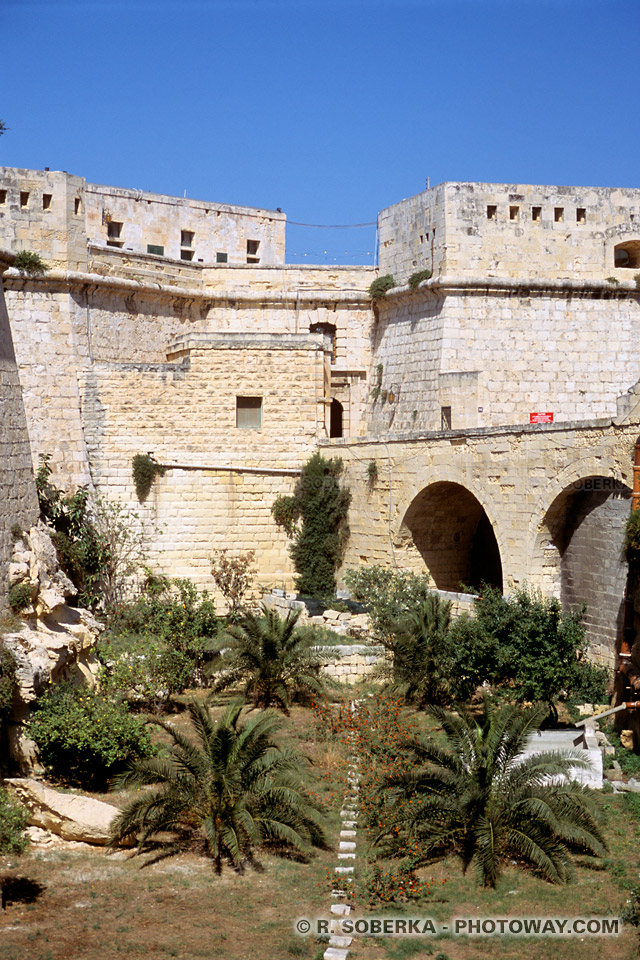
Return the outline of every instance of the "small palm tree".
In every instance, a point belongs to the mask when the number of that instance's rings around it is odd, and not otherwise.
[[[454,853],[461,858],[464,872],[474,861],[481,883],[494,888],[506,856],[526,861],[552,882],[568,882],[573,874],[569,853],[573,850],[602,856],[607,850],[598,821],[595,795],[567,777],[571,768],[589,766],[580,751],[546,752],[524,757],[523,753],[528,737],[537,730],[548,712],[544,705],[525,710],[513,704],[494,709],[486,699],[480,724],[469,713],[454,714],[433,706],[428,711],[441,723],[447,742],[443,747],[431,740],[413,743],[412,753],[415,765],[407,771],[388,778],[383,787],[393,804],[389,828],[380,832],[376,842],[390,853],[399,852],[410,841],[423,863]]]
[[[426,704],[449,702],[452,696],[452,642],[450,634],[451,602],[443,600],[437,593],[430,592],[420,606],[394,625],[391,636],[384,642],[393,655],[392,680],[388,690],[402,694],[408,701],[422,707]],[[382,669],[388,673],[389,669],[385,664]]]
[[[220,672],[213,688],[215,693],[244,682],[244,695],[253,701],[256,706],[267,708],[275,704],[287,713],[294,694],[321,695],[326,682],[320,677],[320,667],[325,655],[312,649],[309,641],[296,630],[299,613],[291,610],[284,619],[273,609],[263,605],[261,617],[246,612],[237,624],[229,627],[228,632],[233,641],[229,649],[223,653]]]
[[[279,716],[266,712],[244,723],[240,721],[242,703],[233,703],[218,722],[214,722],[207,708],[193,701],[187,705],[197,737],[190,738],[165,721],[156,721],[170,736],[172,741],[169,756],[136,761],[129,770],[114,780],[115,788],[145,787],[115,819],[112,826],[112,843],[116,844],[132,836],[138,836],[139,853],[161,845],[164,855],[169,856],[189,848],[200,848],[213,858],[218,874],[224,859],[239,868],[245,860],[251,860],[256,849],[263,846],[307,856],[313,848],[326,846],[321,813],[305,788],[301,777],[306,758],[288,748],[278,746],[273,738],[280,725]]]

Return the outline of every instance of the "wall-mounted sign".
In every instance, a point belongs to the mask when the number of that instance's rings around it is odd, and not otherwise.
[[[533,412],[529,414],[530,418],[530,424],[543,423],[552,423],[554,418],[553,412]]]

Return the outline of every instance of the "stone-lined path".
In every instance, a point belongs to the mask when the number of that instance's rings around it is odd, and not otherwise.
[[[358,756],[353,752],[354,734],[350,733],[347,738],[351,747],[348,762],[347,788],[340,813],[341,823],[338,858],[339,863],[335,868],[336,883],[332,892],[332,903],[329,911],[337,918],[343,918],[351,914],[352,906],[348,901],[349,896],[348,889],[353,882],[355,869],[359,807],[359,786],[360,776]],[[330,938],[328,947],[324,953],[324,960],[347,960],[351,943],[353,938],[332,932]],[[351,701],[351,713],[355,712],[360,701]],[[338,926],[338,921],[330,926],[335,930]]]

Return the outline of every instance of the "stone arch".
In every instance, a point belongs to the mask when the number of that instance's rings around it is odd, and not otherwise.
[[[477,587],[484,581],[503,589],[503,575],[500,551],[493,527],[481,502],[470,490],[455,481],[439,480],[423,488],[412,500],[402,519],[400,537],[411,541],[424,562],[438,589],[458,591],[461,584]]]
[[[627,485],[615,478],[596,474],[575,479],[558,491],[545,511],[538,529],[534,551],[537,570],[534,581],[545,593],[560,597],[564,609],[575,610],[585,605],[587,609],[585,624],[592,651],[599,659],[612,660],[621,640],[624,621],[624,600],[627,578],[627,566],[623,553],[624,527],[629,514],[631,491]]]
[[[638,269],[640,266],[640,240],[635,239],[622,242],[615,245],[614,250],[614,267]]]

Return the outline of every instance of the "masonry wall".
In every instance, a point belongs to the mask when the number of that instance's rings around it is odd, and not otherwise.
[[[640,318],[640,295],[588,290],[569,292],[513,289],[497,286],[489,290],[436,286],[431,289],[389,296],[377,306],[372,371],[383,365],[382,388],[394,392],[394,404],[370,397],[367,409],[368,432],[376,434],[440,429],[442,407],[450,407],[452,429],[528,423],[530,412],[552,412],[556,421],[577,421],[617,414],[619,397],[637,383],[640,366],[640,344],[635,334]]]
[[[8,586],[8,565],[13,546],[12,527],[29,528],[36,522],[39,512],[32,468],[27,427],[12,339],[1,282],[0,283],[0,610],[6,605]]]
[[[614,249],[617,244],[640,240],[640,191],[631,189],[452,182],[443,184],[384,210],[379,215],[380,271],[393,273],[399,283],[405,283],[410,274],[421,265],[429,266],[424,253],[424,236],[435,224],[437,231],[433,264],[434,276],[481,279],[516,278],[604,280],[610,275],[621,281],[631,281],[639,266],[615,267]]]
[[[163,364],[120,364],[95,362],[86,372],[82,384],[82,413],[93,479],[101,494],[135,508],[147,530],[151,563],[172,575],[187,575],[210,587],[210,556],[217,549],[255,550],[260,583],[278,586],[292,583],[287,539],[270,516],[276,495],[290,492],[302,465],[312,453],[324,421],[324,341],[322,337],[251,336],[217,335],[191,346],[185,343],[172,362]],[[135,454],[151,452],[169,470],[156,481],[147,503],[137,504],[130,467]],[[261,427],[253,429],[236,426],[236,397],[262,397]]]

